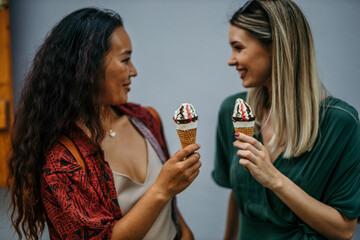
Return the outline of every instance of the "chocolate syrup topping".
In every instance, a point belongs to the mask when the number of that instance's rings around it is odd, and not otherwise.
[[[198,116],[195,116],[191,119],[185,119],[183,115],[181,113],[182,117],[181,115],[180,119],[177,119],[173,118],[175,122],[175,123],[179,124],[183,124],[197,121],[198,120]]]
[[[232,117],[232,118],[234,122],[237,121],[245,121],[243,122],[248,121],[254,121],[255,119],[255,117],[251,117],[247,120],[246,120],[241,117]]]

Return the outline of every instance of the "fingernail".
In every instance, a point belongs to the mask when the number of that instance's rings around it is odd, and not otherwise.
[[[237,132],[235,133],[235,137],[239,137],[240,134]]]

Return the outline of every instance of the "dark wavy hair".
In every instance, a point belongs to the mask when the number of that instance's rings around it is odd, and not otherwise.
[[[47,153],[58,137],[74,125],[77,120],[82,119],[90,131],[93,141],[98,148],[105,134],[101,123],[100,115],[102,102],[105,91],[105,71],[104,60],[111,46],[110,41],[110,36],[117,27],[123,27],[122,19],[118,14],[110,10],[104,10],[93,8],[84,8],[71,13],[62,19],[51,31],[36,53],[30,70],[25,80],[20,99],[15,115],[14,122],[11,133],[11,152],[8,161],[9,175],[7,181],[7,186],[11,196],[11,221],[21,240],[23,232],[26,239],[39,239],[43,232],[45,225],[46,216],[41,197],[40,184],[40,171]]]

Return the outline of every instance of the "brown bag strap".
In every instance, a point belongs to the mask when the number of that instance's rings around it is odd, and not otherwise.
[[[63,135],[57,140],[68,149],[76,160],[85,171],[86,171],[86,165],[81,154],[80,153],[78,149],[74,143],[70,138],[65,135]]]
[[[71,139],[65,135],[63,135],[57,140],[66,147],[71,153],[76,160],[85,171],[86,173],[87,171],[86,165],[82,156],[79,150]],[[113,206],[114,205],[117,209],[119,207],[111,200],[108,190],[106,193],[107,200],[108,198]],[[104,180],[105,182],[105,179]]]
[[[158,124],[161,131],[162,131],[162,125],[160,117],[157,111],[153,108],[149,106],[145,107],[152,115],[154,117]]]

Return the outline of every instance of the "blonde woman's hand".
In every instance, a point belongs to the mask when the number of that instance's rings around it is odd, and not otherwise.
[[[177,194],[181,192],[189,186],[193,182],[200,172],[199,168],[201,167],[200,154],[195,152],[201,147],[197,144],[193,144],[181,149],[175,154],[164,164],[154,185],[162,195],[165,199],[170,199]]]
[[[242,165],[249,170],[253,177],[262,185],[270,189],[275,188],[280,180],[279,175],[280,172],[274,167],[270,159],[269,154],[267,150],[259,141],[254,138],[241,133],[235,135],[237,140],[232,144],[238,148],[237,155],[241,157],[238,164]]]

